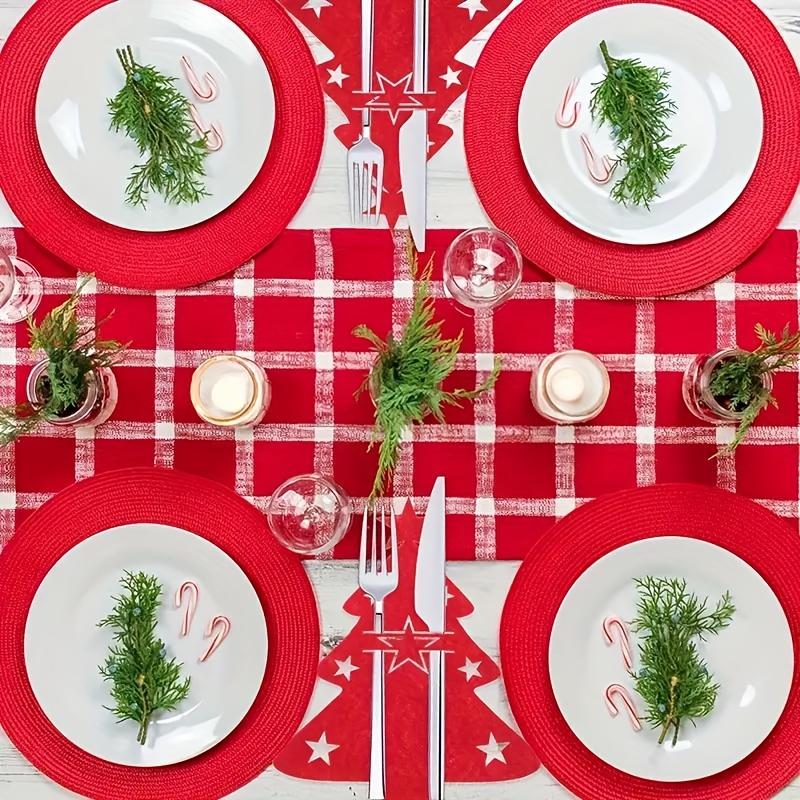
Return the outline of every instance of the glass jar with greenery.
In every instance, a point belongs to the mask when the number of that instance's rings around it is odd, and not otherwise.
[[[51,311],[37,324],[31,316],[28,321],[31,350],[44,353],[44,359],[34,366],[27,380],[25,402],[0,408],[0,445],[6,445],[31,432],[43,421],[56,425],[79,426],[96,426],[107,420],[113,411],[117,401],[117,384],[111,368],[120,358],[126,346],[115,340],[101,340],[98,335],[104,320],[94,324],[78,318],[77,309],[80,294],[91,276],[87,276],[80,281],[74,293],[63,303]]]
[[[794,365],[800,352],[800,331],[791,334],[788,324],[779,335],[765,329],[760,323],[754,329],[760,343],[752,352],[737,348],[725,348],[715,353],[698,355],[685,370],[682,387],[683,397],[688,409],[699,419],[714,424],[738,423],[733,440],[718,451],[717,455],[732,453],[742,441],[760,412],[769,405],[777,406],[777,401],[773,395],[773,374],[780,369]]]

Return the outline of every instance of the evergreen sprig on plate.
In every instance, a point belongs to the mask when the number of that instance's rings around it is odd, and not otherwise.
[[[133,206],[146,207],[150,191],[156,192],[172,204],[195,203],[208,194],[203,181],[205,174],[204,162],[209,152],[205,136],[198,138],[189,111],[189,100],[173,86],[177,78],[164,76],[152,66],[136,63],[132,49],[129,45],[125,50],[116,50],[125,75],[125,84],[115,97],[107,101],[111,119],[110,129],[115,132],[122,131],[136,142],[140,154],[148,159],[132,169],[126,189],[126,201]]]
[[[191,678],[181,679],[181,664],[168,657],[165,645],[156,635],[156,614],[159,607],[162,588],[156,577],[142,572],[132,573],[126,571],[121,580],[123,591],[118,597],[114,597],[115,606],[111,614],[99,623],[99,627],[108,627],[114,631],[114,641],[105,662],[99,669],[104,679],[111,683],[111,695],[115,705],[107,708],[122,722],[128,720],[138,723],[137,741],[143,746],[147,739],[149,725],[155,712],[161,710],[174,710],[189,694]]]
[[[617,59],[610,56],[605,40],[599,44],[607,72],[603,80],[595,84],[590,103],[590,114],[596,123],[610,125],[620,153],[613,163],[616,168],[624,166],[625,172],[612,188],[611,198],[625,205],[631,204],[649,206],[674,165],[676,157],[685,145],[667,147],[665,143],[670,135],[668,121],[676,110],[676,104],[669,97],[668,73],[665,69],[646,66],[637,59]]]
[[[711,712],[715,704],[719,687],[697,650],[697,641],[717,633],[729,625],[735,611],[731,596],[727,591],[711,610],[708,605],[708,599],[700,600],[697,595],[689,592],[685,580],[647,576],[635,580],[639,593],[636,616],[630,629],[642,639],[639,648],[640,670],[631,673],[636,682],[635,688],[647,704],[646,720],[655,729],[660,729],[659,744],[663,743],[672,729],[672,744],[677,743],[682,721],[705,716]]]
[[[460,405],[463,400],[472,400],[495,385],[501,366],[501,360],[496,358],[491,372],[477,388],[445,390],[442,382],[453,372],[464,332],[452,340],[442,336],[442,320],[435,320],[434,300],[431,293],[432,258],[420,274],[416,250],[409,239],[408,257],[414,282],[412,310],[399,339],[389,333],[384,341],[365,325],[358,325],[352,333],[371,342],[378,354],[372,370],[358,391],[371,390],[375,406],[375,426],[369,447],[380,441],[378,466],[369,501],[384,493],[395,469],[403,433],[410,424],[422,422],[429,415],[439,422],[444,422],[444,408],[448,405]]]

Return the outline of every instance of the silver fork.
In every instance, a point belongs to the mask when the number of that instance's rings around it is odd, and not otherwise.
[[[372,598],[374,605],[374,632],[383,633],[384,599],[398,587],[397,537],[394,511],[390,507],[391,566],[387,568],[387,543],[385,509],[381,507],[380,534],[380,548],[378,544],[378,514],[374,510],[372,514],[371,536],[368,523],[369,513],[366,509],[363,518],[359,562],[359,584],[361,589]],[[383,651],[377,650],[373,652],[369,792],[369,800],[382,800],[385,796],[385,700]],[[367,537],[371,540],[368,559]]]
[[[351,221],[355,225],[363,225],[376,226],[380,220],[383,183],[384,159],[383,150],[371,140],[371,109],[365,106],[362,110],[362,133],[358,141],[349,148],[347,155],[347,166]],[[366,95],[371,91],[373,62],[374,0],[361,0],[361,89],[366,103]],[[373,214],[373,190],[375,194],[374,210]]]

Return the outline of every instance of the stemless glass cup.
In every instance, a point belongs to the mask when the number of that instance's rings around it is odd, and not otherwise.
[[[463,232],[453,241],[446,252],[444,260],[443,277],[445,295],[454,301],[463,312],[472,314],[481,309],[494,309],[506,302],[513,294],[521,282],[523,266],[522,256],[516,244],[507,234],[493,228],[475,228]]]
[[[43,293],[42,279],[37,270],[28,262],[7,253],[4,249],[0,247],[0,323],[13,324],[20,322],[26,319],[35,311],[39,304]]]
[[[272,495],[267,510],[268,523],[277,540],[285,547],[293,552],[305,555],[315,555],[331,549],[343,538],[350,525],[352,517],[352,506],[349,496],[330,478],[314,473],[294,477],[281,484]]]

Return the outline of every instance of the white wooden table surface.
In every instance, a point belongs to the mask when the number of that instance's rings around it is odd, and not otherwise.
[[[444,120],[455,129],[455,136],[430,162],[428,185],[430,227],[463,229],[487,222],[470,183],[465,161],[462,132],[463,96],[451,109]],[[448,574],[476,607],[475,613],[462,621],[467,632],[491,657],[497,657],[497,634],[502,604],[519,562],[456,562],[448,565]],[[339,110],[326,98],[327,131],[321,167],[312,192],[290,226],[296,228],[349,227],[345,187],[345,149],[330,132],[345,119]],[[342,604],[358,584],[355,562],[317,562],[308,564],[308,572],[315,587],[320,608],[324,643],[336,642],[352,625],[354,620],[343,612]],[[330,800],[361,800],[367,797],[366,784],[322,784],[289,778],[270,769],[256,780],[228,797],[238,800],[315,800],[323,795]],[[77,797],[38,773],[16,750],[0,730],[0,800],[64,800]],[[543,769],[534,775],[520,781],[489,785],[448,784],[448,800],[482,800],[490,795],[497,800],[567,800],[574,796],[556,783]],[[781,30],[796,60],[800,64],[800,0],[756,0]],[[0,0],[0,46],[30,4],[30,0]],[[479,690],[481,699],[512,724],[500,681]],[[462,60],[473,65],[494,23],[461,53]],[[800,229],[800,191],[780,226]],[[307,716],[314,716],[330,697],[327,684],[318,687]],[[0,227],[19,225],[0,194]],[[328,50],[305,31],[318,62],[322,63],[330,57]],[[778,795],[781,800],[800,800],[800,778]]]

